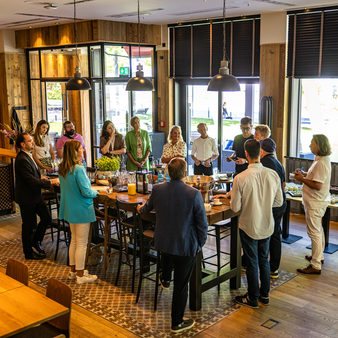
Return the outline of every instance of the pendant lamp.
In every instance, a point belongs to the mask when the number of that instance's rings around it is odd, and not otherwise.
[[[69,80],[66,85],[66,90],[91,90],[91,88],[90,84],[87,79],[82,77],[81,74],[79,64],[80,64],[79,59],[77,47],[77,35],[76,14],[76,0],[74,0],[74,32],[75,40],[76,56],[76,60],[77,64],[75,68],[75,70],[74,77]]]
[[[126,91],[153,91],[154,89],[152,82],[148,79],[144,77],[143,67],[141,63],[137,64],[137,69],[136,76],[130,79],[127,84],[126,89]],[[140,51],[140,13],[139,0],[138,1],[138,39],[139,59],[141,54]]]
[[[225,19],[226,15],[225,14],[225,0],[223,0],[223,58],[221,62],[219,70],[219,74],[215,75],[209,82],[207,91],[240,91],[240,86],[238,80],[234,76],[229,74],[229,69],[228,65],[229,63],[226,57],[225,30],[225,24],[226,26]]]

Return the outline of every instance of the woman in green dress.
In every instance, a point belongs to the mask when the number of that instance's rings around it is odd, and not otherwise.
[[[134,116],[131,120],[131,125],[133,129],[127,133],[125,139],[126,149],[126,153],[128,157],[127,162],[127,171],[136,171],[141,168],[145,168],[149,169],[149,164],[148,157],[151,151],[151,143],[149,135],[147,131],[140,129],[140,121],[138,117]]]

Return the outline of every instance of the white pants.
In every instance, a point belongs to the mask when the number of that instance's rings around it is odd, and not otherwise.
[[[75,265],[75,270],[83,270],[85,266],[85,261],[88,239],[89,231],[90,227],[90,223],[70,223],[71,237],[71,242],[69,248],[69,262],[71,266]]]
[[[324,260],[323,252],[325,248],[325,237],[322,225],[322,218],[324,215],[327,207],[318,208],[314,209],[309,209],[305,207],[305,216],[307,227],[307,232],[311,240],[312,248],[312,256],[311,265],[316,269],[321,270],[321,260]]]

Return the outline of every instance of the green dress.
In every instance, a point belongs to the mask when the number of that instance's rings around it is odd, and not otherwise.
[[[135,133],[134,130],[130,131],[127,133],[125,138],[126,150],[127,154],[129,152],[135,160],[139,162],[142,161],[145,155],[148,150],[151,152],[152,151],[150,138],[148,132],[145,130],[140,129],[139,131],[142,144],[142,158],[138,158],[137,153],[137,138]],[[130,171],[137,171],[138,167],[132,163],[128,156],[127,161],[127,170]],[[146,168],[149,169],[149,161],[148,158],[145,164]]]

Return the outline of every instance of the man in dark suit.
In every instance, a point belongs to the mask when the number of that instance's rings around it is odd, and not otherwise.
[[[160,251],[162,256],[162,274],[160,277],[161,287],[168,290],[171,278],[172,270],[174,270],[174,285],[172,305],[172,326],[171,331],[176,333],[181,332],[190,328],[195,324],[193,319],[183,319],[184,312],[187,300],[188,290],[188,284],[195,261],[197,251],[201,249],[206,242],[208,226],[206,214],[201,193],[196,189],[185,184],[182,180],[186,175],[187,165],[185,161],[180,158],[174,158],[169,163],[168,170],[171,181],[153,186],[153,191],[145,205],[138,208],[140,213],[148,213],[154,209],[156,212],[156,222],[154,239],[156,249]]]
[[[51,184],[50,180],[42,179],[37,166],[32,157],[32,152],[34,144],[32,137],[27,133],[23,133],[18,135],[16,142],[16,146],[20,150],[16,157],[15,164],[15,201],[19,204],[22,221],[22,241],[24,254],[26,259],[42,259],[46,257],[45,253],[41,246],[47,225],[51,223],[51,217],[47,207],[43,201],[41,194],[41,188],[50,188]],[[40,222],[37,225],[37,214],[40,218]]]

